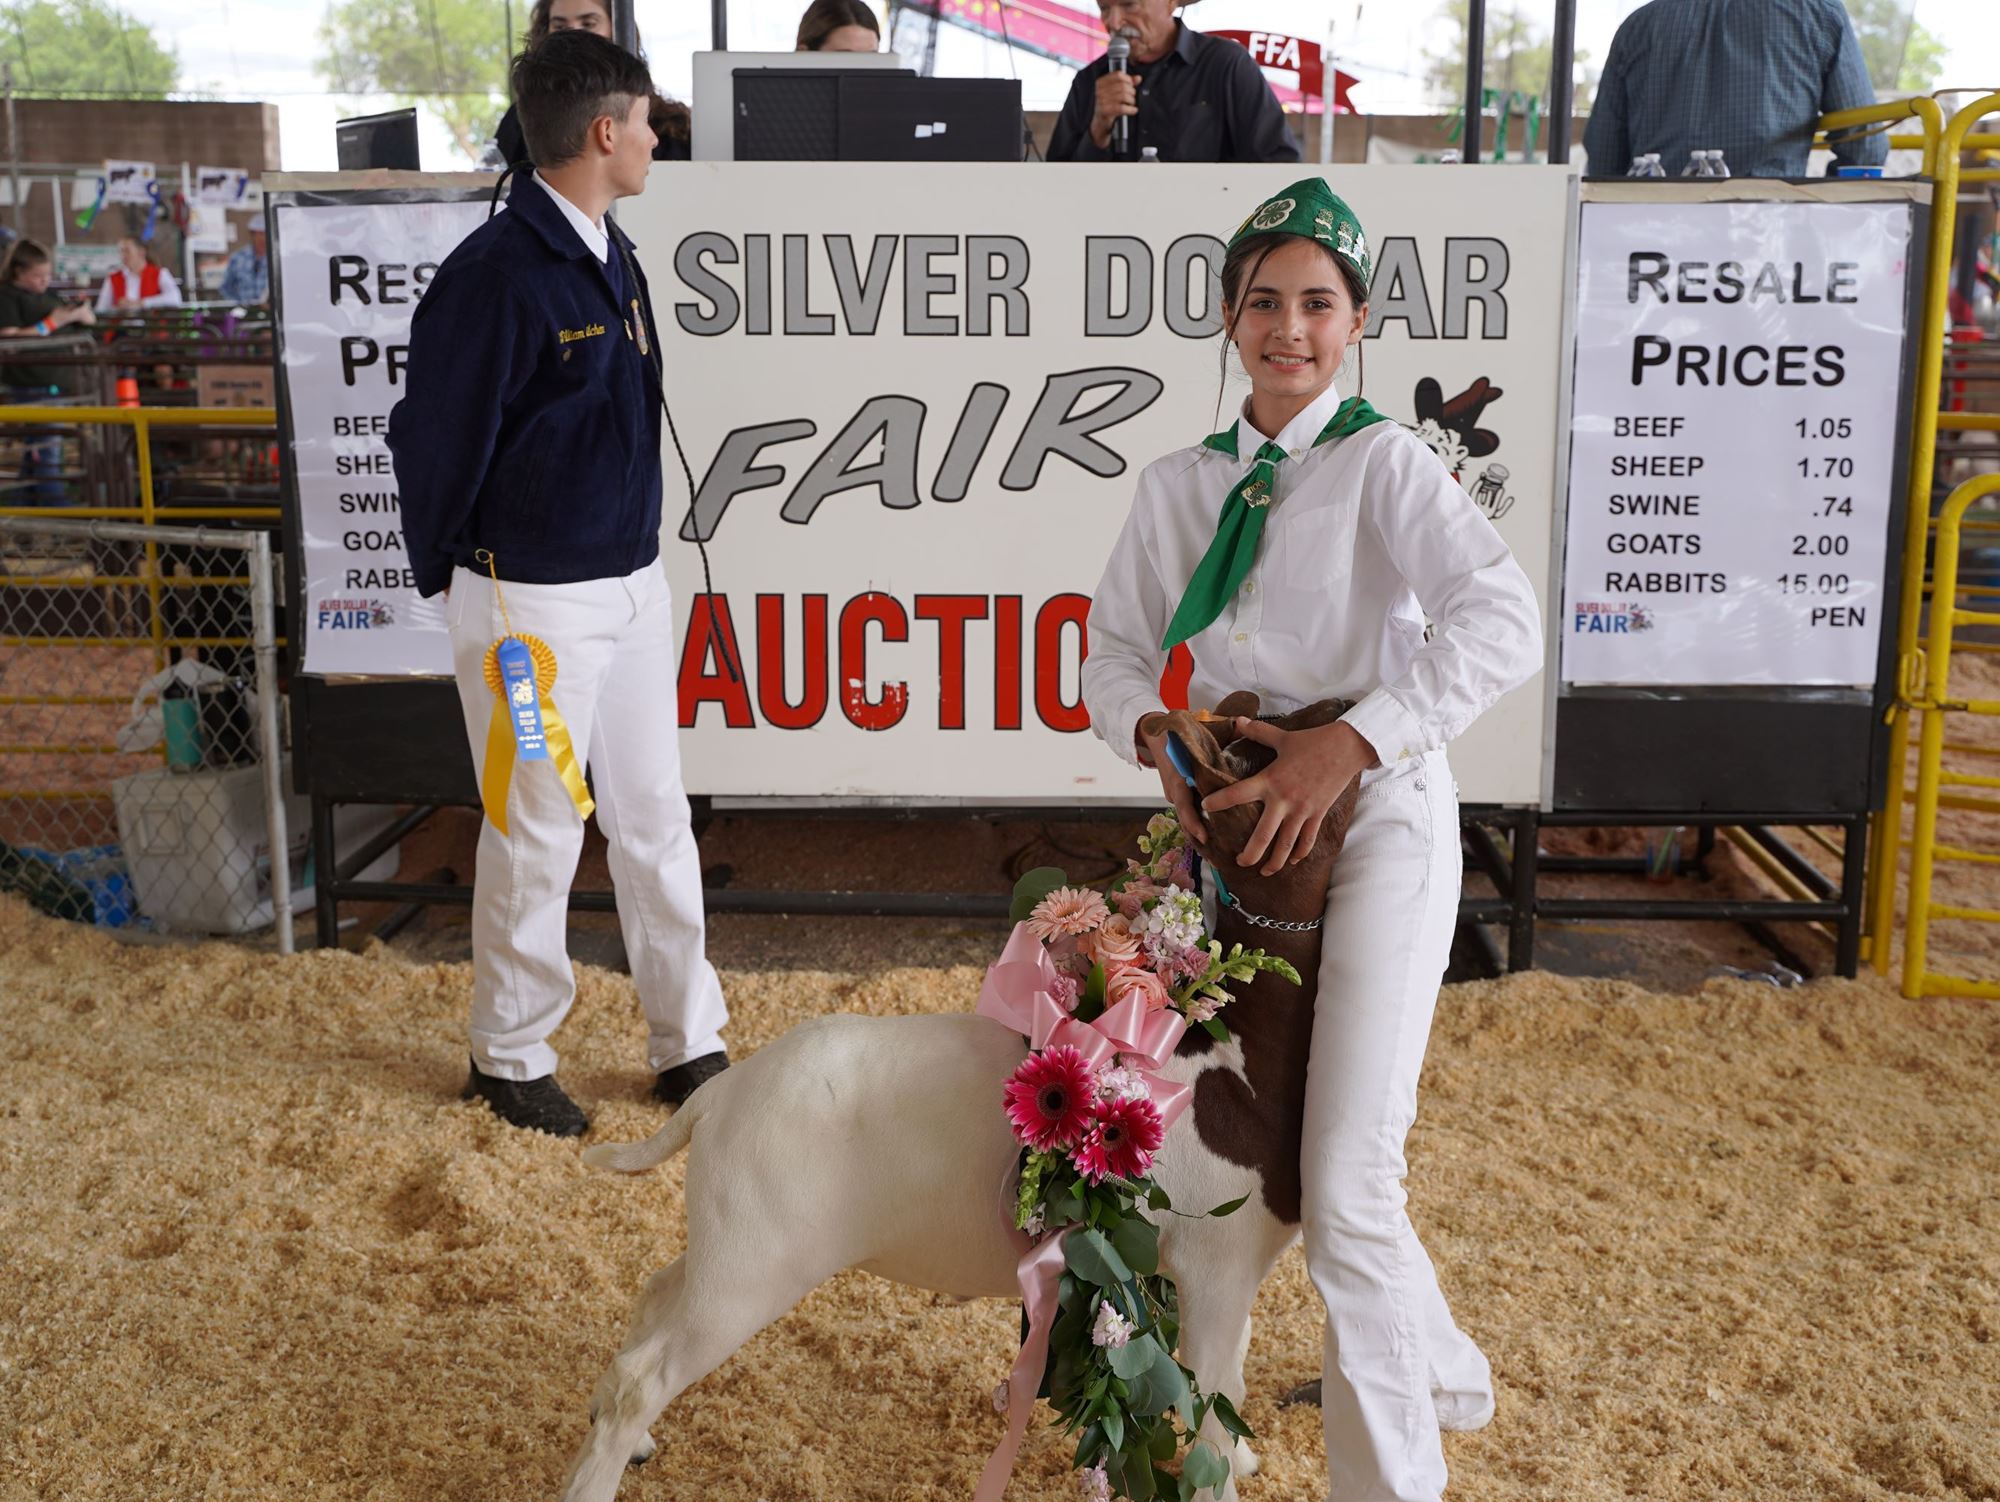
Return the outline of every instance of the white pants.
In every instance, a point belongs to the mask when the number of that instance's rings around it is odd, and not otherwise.
[[[1355,816],[1328,893],[1301,1151],[1304,1234],[1308,1271],[1327,1308],[1322,1401],[1330,1502],[1436,1502],[1447,1483],[1437,1413],[1475,1414],[1491,1401],[1491,1375],[1485,1356],[1453,1322],[1431,1263],[1406,1214],[1404,1142],[1414,1121],[1419,1074],[1456,923],[1462,873],[1456,790],[1442,750],[1365,774]]]
[[[558,658],[553,698],[590,773],[598,823],[606,835],[621,932],[649,1030],[648,1063],[656,1072],[718,1050],[727,1016],[717,976],[706,958],[700,864],[679,766],[671,596],[662,563],[624,577],[558,585],[500,583],[512,628],[545,640]],[[574,1002],[574,979],[566,948],[567,900],[583,842],[583,823],[551,760],[516,763],[507,805],[508,836],[485,822],[477,849],[473,913],[474,991],[470,1033],[471,1054],[480,1072],[514,1081],[553,1074],[558,1057],[547,1041]],[[455,570],[447,612],[457,681],[476,769],[482,765],[495,698],[482,677],[485,651],[505,630],[491,578],[462,568]]]

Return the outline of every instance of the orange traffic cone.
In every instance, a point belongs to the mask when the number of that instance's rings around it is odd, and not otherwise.
[[[121,408],[138,408],[141,404],[138,382],[136,377],[120,377],[116,383],[116,405]]]

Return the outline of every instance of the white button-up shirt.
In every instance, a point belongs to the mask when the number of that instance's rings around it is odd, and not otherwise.
[[[1532,587],[1504,541],[1429,447],[1392,420],[1311,448],[1343,399],[1332,387],[1271,438],[1292,457],[1276,467],[1275,493],[1250,573],[1217,620],[1188,641],[1194,660],[1189,705],[1210,707],[1235,690],[1255,691],[1264,713],[1286,713],[1327,697],[1356,701],[1344,718],[1387,764],[1443,746],[1543,664],[1541,612]],[[1092,601],[1081,687],[1094,729],[1118,755],[1136,763],[1135,722],[1161,706],[1162,635],[1210,542],[1223,504],[1266,440],[1245,415],[1237,425],[1238,458],[1195,446],[1149,464]]]
[[[552,198],[585,246],[600,263],[608,263],[609,247],[608,237],[601,222],[594,222],[577,206],[537,173],[534,178],[544,191]]]

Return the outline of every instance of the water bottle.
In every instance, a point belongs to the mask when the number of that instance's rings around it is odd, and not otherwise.
[[[1446,148],[1440,152],[1438,160],[1440,165],[1456,165],[1462,163],[1462,153],[1456,148]]]
[[[1732,177],[1724,158],[1723,149],[1711,149],[1707,155],[1708,177],[1726,179]]]
[[[1142,164],[1157,164],[1160,160],[1157,147],[1151,146],[1146,146],[1141,149],[1138,161]]]
[[[1692,150],[1688,155],[1687,161],[1679,175],[1683,178],[1708,176],[1707,153],[1702,150]]]
[[[1628,178],[1639,178],[1647,176],[1646,165],[1647,158],[1642,154],[1633,156],[1632,162],[1627,174]]]
[[[1662,179],[1666,177],[1660,153],[1646,153],[1645,159],[1646,169],[1643,175],[1649,178],[1658,178]]]
[[[165,686],[160,697],[167,768],[180,773],[200,769],[204,760],[204,748],[197,702],[192,687],[177,677]]]

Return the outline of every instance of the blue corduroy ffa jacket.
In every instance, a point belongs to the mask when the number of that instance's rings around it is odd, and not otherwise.
[[[454,564],[486,571],[473,554],[488,549],[501,579],[533,583],[565,583],[630,574],[657,559],[662,509],[659,355],[650,299],[629,240],[607,219],[613,246],[609,264],[599,264],[543,188],[524,172],[512,185],[506,209],[472,232],[444,261],[423,293],[413,320],[403,396],[391,412],[387,442],[394,460],[406,546],[420,594],[430,596],[447,587]],[[650,354],[641,351],[629,303],[638,297]],[[627,266],[637,285],[621,295]]]

